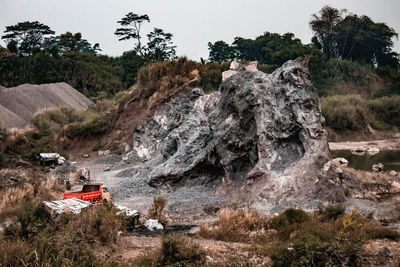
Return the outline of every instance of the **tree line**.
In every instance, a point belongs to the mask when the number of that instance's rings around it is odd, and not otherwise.
[[[14,25],[7,26],[1,38],[7,43],[6,47],[0,47],[0,84],[7,87],[27,83],[39,84],[65,81],[88,96],[112,95],[121,90],[126,89],[136,83],[139,68],[151,62],[176,59],[176,51],[172,41],[173,35],[159,28],[155,28],[146,35],[148,39],[147,43],[143,44],[140,30],[143,23],[150,23],[150,18],[146,15],[140,15],[130,12],[117,22],[121,26],[114,31],[120,41],[133,39],[136,43],[132,50],[124,52],[120,57],[111,57],[98,54],[101,50],[98,43],[92,44],[82,36],[81,32],[73,33],[68,31],[57,36],[50,26],[36,21],[30,21],[20,22]]]
[[[130,12],[116,22],[118,26],[114,33],[120,41],[133,41],[132,50],[124,52],[120,57],[111,57],[98,54],[101,50],[98,42],[93,45],[79,33],[66,32],[58,35],[48,26],[37,21],[31,22],[22,22],[6,27],[2,38],[8,45],[4,48],[0,47],[0,84],[4,86],[14,86],[24,83],[47,83],[65,81],[88,96],[96,96],[100,94],[112,95],[135,84],[139,68],[152,62],[176,59],[176,47],[173,43],[173,35],[157,27],[147,34],[143,34],[142,26],[150,21],[149,15]],[[205,66],[202,73],[208,90],[216,90],[220,81],[220,72],[226,67],[225,63],[232,60],[249,61],[258,60],[263,71],[271,72],[288,60],[303,56],[308,62],[312,79],[321,96],[331,94],[336,82],[338,68],[349,67],[348,63],[338,64],[337,60],[342,60],[366,66],[375,74],[382,78],[386,88],[384,95],[400,94],[399,54],[393,51],[393,39],[399,36],[393,29],[384,23],[377,23],[367,16],[361,16],[325,5],[317,14],[313,14],[309,25],[314,35],[309,44],[304,44],[292,33],[280,34],[267,32],[253,39],[249,38],[235,37],[231,45],[221,40],[208,44],[209,54],[208,60],[201,59],[201,63]]]

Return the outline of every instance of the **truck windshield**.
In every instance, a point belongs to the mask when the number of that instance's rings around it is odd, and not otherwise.
[[[100,185],[89,185],[87,184],[83,186],[82,193],[86,193],[99,191],[100,189]]]

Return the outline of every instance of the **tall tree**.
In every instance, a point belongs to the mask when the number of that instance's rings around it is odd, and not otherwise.
[[[171,60],[176,58],[176,49],[175,51],[176,46],[173,45],[172,39],[173,35],[171,33],[167,33],[162,30],[158,28],[154,28],[154,30],[147,35],[148,39],[147,49],[146,47],[147,54],[151,60],[158,61]]]
[[[41,44],[45,36],[54,34],[55,32],[51,30],[49,26],[43,24],[37,21],[31,22],[27,21],[25,22],[21,22],[15,25],[6,26],[5,34],[1,38],[6,40],[8,42],[14,41],[18,43],[18,50],[20,54],[27,55],[32,55],[40,51]]]
[[[310,23],[311,28],[314,33],[314,37],[312,40],[317,47],[320,46],[322,47],[323,51],[327,56],[328,58],[337,57],[338,52],[335,40],[338,28],[337,25],[341,23],[344,15],[346,11],[345,9],[339,10],[335,8],[328,6],[324,6],[319,12],[319,14],[313,14]]]
[[[368,63],[380,66],[388,65],[397,68],[398,64],[398,54],[392,51],[393,46],[394,44],[392,39],[399,36],[398,35],[393,28],[391,28],[384,23],[374,23],[368,16],[348,15],[338,25],[337,35],[335,39],[337,44],[339,57],[344,59],[355,60],[364,63]]]
[[[224,41],[216,41],[214,44],[210,42],[208,43],[209,55],[209,59],[211,62],[215,62],[220,63],[227,62],[235,59],[235,49]]]
[[[120,37],[119,40],[123,40],[136,39],[137,43],[135,49],[138,52],[142,55],[144,54],[143,52],[143,48],[141,44],[141,37],[140,33],[141,27],[144,22],[150,22],[150,19],[148,15],[141,15],[135,14],[131,12],[127,14],[118,22],[121,26],[124,26],[121,28],[117,28],[117,29],[114,34]]]

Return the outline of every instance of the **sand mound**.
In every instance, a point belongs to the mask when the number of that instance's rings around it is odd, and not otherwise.
[[[32,118],[37,113],[50,109],[54,109],[62,107],[70,107],[79,110],[85,109],[93,103],[88,98],[66,83],[56,83],[52,84],[47,84],[37,85],[25,84],[11,88],[0,87],[0,106],[2,106],[0,110],[0,116],[2,127],[11,128],[15,127],[20,128],[24,127]]]
[[[27,123],[27,121],[26,121],[14,113],[4,107],[0,105],[0,127],[7,128],[7,129],[12,128],[23,128]]]

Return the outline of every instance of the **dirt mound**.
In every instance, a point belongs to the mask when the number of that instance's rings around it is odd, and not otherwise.
[[[7,128],[7,129],[12,128],[23,128],[27,123],[27,121],[26,121],[14,113],[4,107],[0,105],[0,119],[1,117],[0,123],[0,127]]]
[[[70,107],[79,110],[85,109],[93,103],[88,98],[66,83],[56,83],[52,84],[47,84],[37,85],[25,84],[11,88],[0,87],[0,106],[2,106],[0,113],[2,120],[2,127],[10,128],[14,127],[21,128],[25,126],[32,118],[35,114],[48,109],[54,109],[62,107]]]

